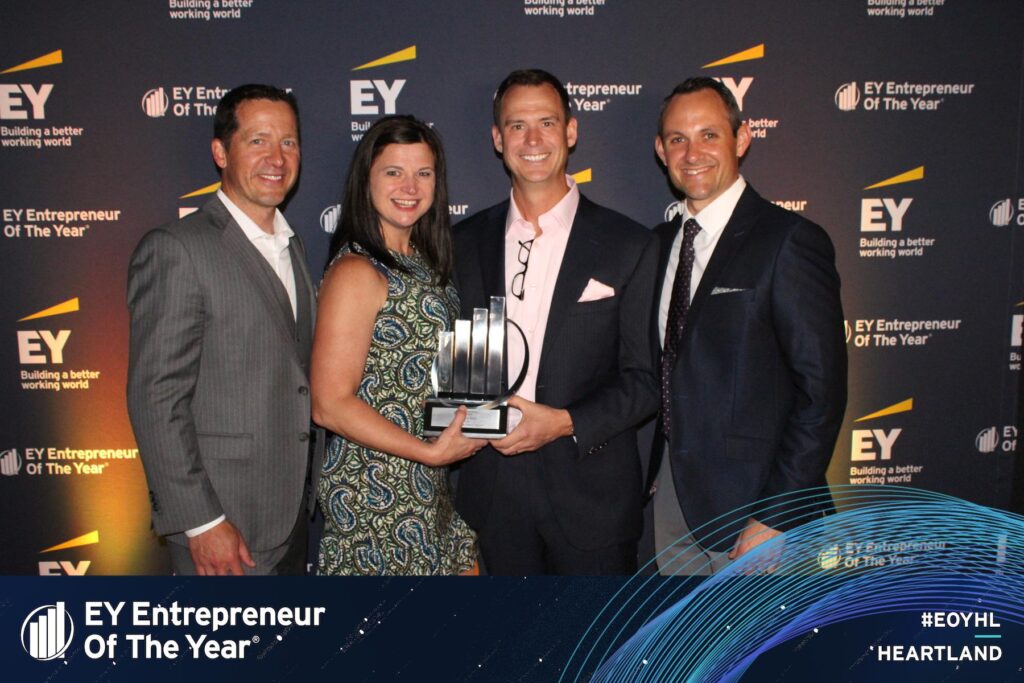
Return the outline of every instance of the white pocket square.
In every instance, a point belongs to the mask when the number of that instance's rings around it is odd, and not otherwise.
[[[746,291],[748,288],[740,288],[718,287],[714,287],[710,295],[715,295],[732,293]]]
[[[615,290],[611,287],[591,278],[577,302],[579,303],[590,302],[610,298],[615,296]]]

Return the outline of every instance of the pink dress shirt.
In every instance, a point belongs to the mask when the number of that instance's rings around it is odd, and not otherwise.
[[[517,394],[530,401],[536,401],[537,376],[551,301],[580,197],[575,181],[567,175],[568,192],[553,208],[538,218],[536,227],[523,217],[512,196],[506,222],[505,245],[505,271],[507,316],[522,328],[529,345],[530,361],[528,372]],[[524,350],[517,331],[510,330],[508,341],[508,379],[510,383],[517,377],[523,364]],[[524,268],[519,260],[520,242],[534,239],[529,256],[522,301],[512,294],[512,280]]]

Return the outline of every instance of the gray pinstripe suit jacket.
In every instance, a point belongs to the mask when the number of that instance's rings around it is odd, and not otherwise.
[[[199,211],[173,224],[152,230],[139,242],[129,267],[130,351],[127,395],[129,413],[148,481],[155,532],[184,544],[183,531],[206,523],[223,514],[239,529],[252,551],[268,550],[284,544],[299,514],[309,459],[310,415],[308,372],[315,307],[313,290],[299,237],[291,239],[290,250],[297,286],[298,322],[294,317],[283,285],[216,196]]]

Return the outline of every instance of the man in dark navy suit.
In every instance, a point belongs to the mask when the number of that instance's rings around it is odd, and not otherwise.
[[[576,144],[577,122],[570,114],[568,94],[555,76],[540,70],[513,71],[498,88],[494,102],[493,142],[512,178],[511,198],[460,223],[455,232],[457,282],[462,298],[462,317],[469,318],[473,308],[487,308],[489,296],[506,296],[508,317],[521,326],[530,344],[526,381],[509,403],[522,412],[522,421],[505,439],[497,440],[461,465],[456,507],[477,533],[486,570],[493,574],[632,574],[636,568],[636,549],[642,526],[641,473],[634,428],[657,410],[657,385],[648,333],[657,257],[656,243],[651,232],[622,215],[588,201],[566,173],[569,151]],[[510,338],[508,367],[514,372],[521,366],[523,355]]]
[[[839,281],[831,240],[821,227],[760,197],[739,173],[739,164],[750,144],[751,134],[730,91],[712,78],[692,78],[678,85],[663,103],[655,147],[673,185],[686,196],[679,219],[656,227],[661,249],[655,319],[661,354],[662,406],[649,476],[654,498],[655,543],[659,564],[661,573],[709,573],[809,517],[800,502],[801,490],[826,484],[825,476],[846,406],[847,368]]]

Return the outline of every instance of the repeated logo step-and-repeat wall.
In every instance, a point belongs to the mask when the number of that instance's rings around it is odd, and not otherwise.
[[[677,200],[653,155],[658,104],[676,83],[692,74],[719,78],[735,95],[755,138],[742,172],[761,194],[824,225],[835,243],[843,286],[851,391],[847,416],[828,475],[832,483],[912,485],[999,507],[1010,501],[1018,437],[1016,420],[1024,321],[1024,183],[1021,178],[1021,97],[1024,8],[1018,0],[861,0],[748,3],[737,0],[451,0],[429,3],[389,0],[152,0],[128,3],[6,2],[0,13],[5,30],[0,55],[0,153],[3,296],[0,300],[0,490],[4,513],[0,574],[153,574],[167,569],[150,528],[146,485],[124,403],[127,351],[126,270],[130,252],[146,230],[194,211],[216,190],[218,177],[209,152],[213,109],[224,91],[244,82],[268,82],[294,90],[302,113],[303,174],[285,213],[307,245],[311,269],[322,272],[347,163],[362,133],[381,114],[412,113],[437,127],[449,153],[450,210],[455,221],[507,197],[508,180],[490,142],[490,103],[495,86],[511,69],[539,65],[565,81],[579,122],[579,141],[569,166],[587,196],[652,226],[675,213]]]

